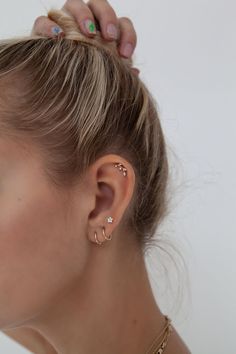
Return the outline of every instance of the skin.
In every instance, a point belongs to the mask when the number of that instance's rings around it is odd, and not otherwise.
[[[150,284],[143,257],[133,235],[122,227],[122,219],[132,197],[135,180],[135,175],[131,164],[120,156],[106,155],[96,161],[88,170],[83,178],[74,189],[57,191],[48,181],[43,172],[43,161],[36,147],[29,141],[12,140],[0,137],[1,188],[0,245],[0,328],[4,333],[34,353],[41,354],[109,354],[127,353],[134,354],[144,354],[152,341],[164,327],[165,319],[156,302]],[[105,30],[107,22],[118,23],[120,28],[120,50],[128,40],[136,46],[136,34],[130,21],[124,18],[118,19],[106,0],[96,0],[85,4],[81,1],[67,1],[64,7],[74,15],[80,24],[83,19],[96,17],[99,21],[104,37],[108,39]],[[174,327],[164,354],[190,354],[189,350]],[[48,34],[55,23],[44,17],[39,17],[35,22],[33,31]],[[105,226],[107,235],[113,234],[113,239],[98,247],[94,239],[94,231],[97,231],[99,240],[103,240],[100,226]],[[129,170],[126,178],[112,165],[118,160]],[[115,219],[113,224],[106,223],[106,216],[111,216]]]
[[[98,159],[88,170],[83,179],[72,190],[55,190],[45,177],[43,171],[43,161],[35,146],[26,141],[9,140],[0,138],[1,180],[0,253],[0,328],[6,333],[19,329],[30,329],[29,334],[36,333],[31,342],[38,341],[34,347],[35,353],[45,353],[43,348],[47,348],[48,353],[72,354],[77,353],[85,354],[94,353],[98,354],[123,353],[144,354],[155,336],[161,331],[165,323],[164,317],[155,301],[150,285],[143,258],[134,237],[121,228],[121,220],[132,196],[135,182],[135,175],[131,164],[120,156],[108,154]],[[166,354],[190,353],[176,331],[171,336]],[[106,235],[114,234],[112,240],[100,246],[95,243],[93,231],[98,231],[99,241],[103,239],[100,230],[101,225],[106,225]],[[128,173],[126,177],[112,165],[114,161],[119,161],[126,166]],[[111,214],[114,219],[114,224],[105,224],[105,218]],[[26,337],[27,332],[17,332]]]

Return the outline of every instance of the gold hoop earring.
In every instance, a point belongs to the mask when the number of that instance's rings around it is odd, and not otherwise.
[[[102,229],[103,235],[105,240],[110,240],[108,241],[112,240],[112,234],[111,234],[108,236],[107,237],[105,233],[105,229],[103,226],[103,231]]]
[[[99,241],[97,237],[97,233],[95,230],[94,234],[95,240],[98,245],[102,245],[104,243],[100,241]]]

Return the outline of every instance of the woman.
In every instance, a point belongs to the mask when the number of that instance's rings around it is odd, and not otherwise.
[[[81,1],[68,0],[62,10],[51,10],[46,17],[41,17],[36,20],[31,37],[0,41],[0,151],[2,180],[0,230],[0,327],[4,333],[16,340],[34,353],[87,354],[149,354],[154,353],[177,354],[190,354],[189,350],[167,317],[160,310],[153,295],[145,265],[143,251],[146,244],[151,239],[167,212],[166,189],[168,178],[168,165],[165,142],[154,100],[146,87],[137,76],[138,70],[132,67],[132,53],[136,43],[136,35],[131,21],[126,18],[117,19],[115,12],[107,1],[91,1],[86,4]],[[110,28],[111,39],[106,31],[108,23]]]

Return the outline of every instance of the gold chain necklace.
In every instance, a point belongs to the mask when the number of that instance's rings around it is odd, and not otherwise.
[[[154,339],[149,348],[145,353],[146,354],[162,354],[164,351],[168,341],[168,339],[173,329],[171,325],[171,319],[169,319],[169,317],[165,315],[166,323],[165,327],[163,329],[159,335]],[[161,343],[157,343],[158,339],[159,340],[163,333],[164,333]]]

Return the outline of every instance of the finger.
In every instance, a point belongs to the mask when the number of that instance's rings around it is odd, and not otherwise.
[[[37,17],[34,23],[31,33],[31,35],[41,35],[49,37],[59,36],[63,36],[65,34],[64,33],[60,27],[53,21],[46,16],[41,16]]]
[[[137,68],[134,67],[130,69],[138,76],[140,74],[140,70]]]
[[[118,48],[120,55],[127,58],[132,56],[134,50],[137,44],[137,35],[132,22],[128,17],[120,17],[119,20],[120,31],[121,31],[119,44]]]
[[[87,5],[81,0],[67,0],[65,4],[62,8],[65,12],[67,12],[75,18],[78,24],[80,29],[84,34],[92,37],[96,34],[96,30],[95,21],[93,14]]]
[[[102,34],[103,38],[110,41],[119,39],[120,36],[119,25],[118,19],[114,10],[111,6],[107,1],[108,0],[89,0],[87,4],[87,5],[91,10],[93,13],[95,17],[99,22],[99,24]]]

